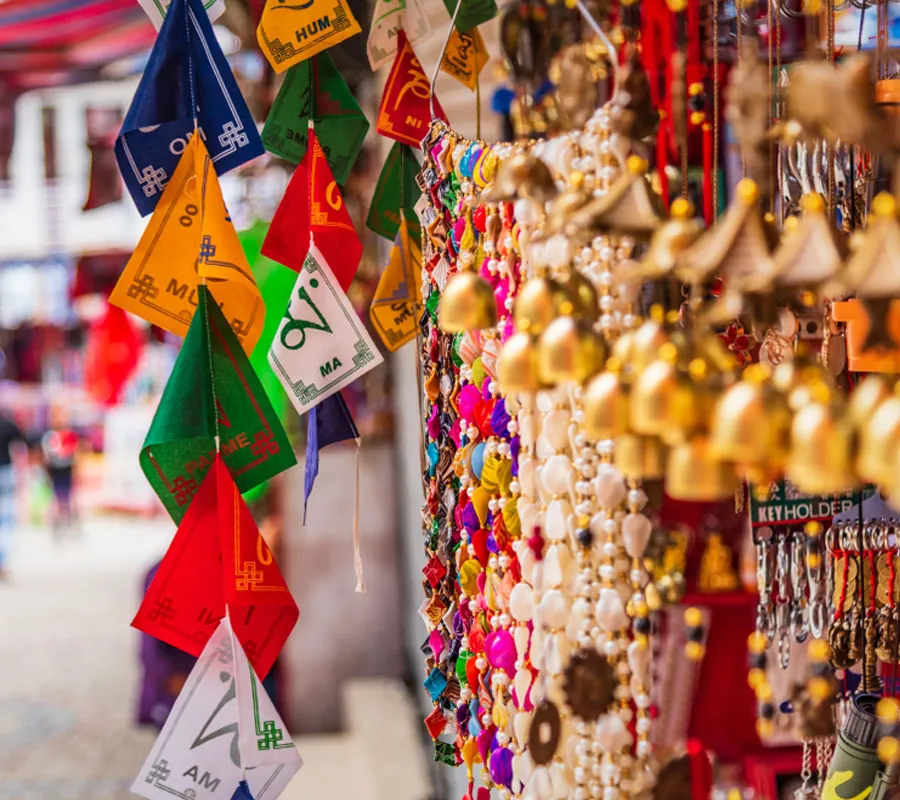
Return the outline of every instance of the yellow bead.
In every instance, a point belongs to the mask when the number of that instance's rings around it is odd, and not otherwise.
[[[756,687],[756,694],[759,702],[764,703],[771,701],[774,695],[771,686],[765,681]]]
[[[829,678],[823,677],[814,677],[809,681],[808,688],[809,694],[812,699],[818,701],[823,701],[831,699],[834,694],[834,687],[832,682]]]
[[[690,96],[695,96],[699,94],[703,91],[704,87],[702,82],[694,82],[688,87],[688,91]]]
[[[748,677],[748,686],[755,691],[766,678],[764,670],[757,668],[749,670]]]
[[[758,198],[758,189],[756,183],[752,180],[748,178],[744,178],[737,184],[736,193],[741,202],[750,205],[756,202]]]
[[[670,209],[670,216],[674,219],[684,220],[692,218],[694,213],[693,205],[689,200],[679,197],[672,202]]]
[[[830,659],[831,652],[829,644],[824,639],[813,639],[808,646],[808,656],[811,661],[818,662],[824,662]]]
[[[649,162],[647,160],[635,155],[627,157],[626,166],[629,172],[634,175],[641,175],[645,174],[649,166]]]
[[[877,216],[890,216],[894,214],[896,210],[896,203],[893,197],[888,192],[881,192],[873,200],[871,206],[872,212]]]
[[[894,725],[900,722],[900,704],[896,699],[890,698],[883,698],[878,703],[876,707],[876,711],[879,721],[887,725]]]
[[[695,607],[689,607],[684,613],[684,618],[685,624],[689,627],[699,627],[702,623],[703,617],[699,609]]]
[[[820,554],[812,552],[807,555],[806,561],[809,568],[816,569],[821,566],[822,560]]]
[[[705,653],[705,648],[700,642],[688,642],[685,651],[688,658],[693,661],[698,661],[702,659]]]
[[[757,630],[748,637],[748,648],[750,652],[756,654],[764,652],[766,648],[766,636]]]
[[[805,533],[812,538],[815,538],[821,535],[824,529],[820,521],[811,521],[805,524]]]
[[[880,761],[886,764],[893,764],[900,763],[900,740],[892,736],[888,736],[882,738],[878,743],[877,750],[878,756]]]
[[[772,721],[767,719],[757,718],[756,725],[757,733],[761,739],[767,739],[774,733],[774,725]]]
[[[825,208],[824,200],[821,195],[815,192],[811,192],[802,196],[800,203],[801,209],[807,212],[822,212]]]
[[[690,121],[692,125],[698,126],[702,124],[705,120],[705,113],[701,111],[693,111],[690,116]]]

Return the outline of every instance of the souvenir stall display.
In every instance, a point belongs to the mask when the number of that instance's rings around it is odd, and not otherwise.
[[[465,772],[465,800],[755,797],[888,798],[900,793],[900,705],[895,700],[900,629],[897,520],[890,501],[900,502],[900,400],[897,393],[900,224],[893,163],[898,144],[887,0],[858,5],[861,51],[865,16],[876,17],[875,52],[837,52],[835,4],[700,0],[574,0],[497,5],[491,0],[446,0],[447,24],[438,31],[424,3],[375,3],[367,50],[372,68],[386,70],[376,119],[368,121],[328,50],[362,30],[346,2],[263,3],[257,33],[261,53],[283,81],[260,134],[210,27],[224,4],[173,0],[146,5],[160,32],[113,149],[126,189],[149,225],[110,293],[110,302],[185,340],[140,452],[140,468],[179,529],[134,618],[134,627],[198,658],[132,790],[143,797],[276,798],[302,763],[262,683],[298,619],[298,608],[241,495],[296,464],[267,368],[307,427],[305,493],[312,493],[322,447],[362,438],[342,392],[403,345],[415,349],[421,414],[423,687],[432,704],[425,721],[434,760]],[[251,270],[218,179],[266,150],[296,166],[257,250],[275,266]],[[343,194],[369,128],[389,142],[365,226],[390,243],[365,324],[349,298],[364,248]],[[435,95],[441,71],[471,90],[476,126],[483,111],[479,77],[492,56],[500,56],[509,80],[494,102],[507,111],[513,139],[495,144],[461,135]],[[433,31],[444,38],[433,74],[427,74],[415,50]],[[357,490],[352,545],[358,592],[365,588]],[[726,181],[726,133],[739,150],[740,178]],[[499,16],[499,49],[477,26]],[[747,540],[752,578],[739,565]]]

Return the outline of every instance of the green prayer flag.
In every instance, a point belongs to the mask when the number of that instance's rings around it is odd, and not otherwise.
[[[176,523],[180,522],[204,477],[214,462],[216,450],[215,437],[218,431],[223,459],[240,491],[245,492],[295,464],[296,459],[286,434],[240,344],[211,293],[205,286],[198,288],[198,306],[141,451],[140,461],[143,472]]]
[[[459,0],[462,4],[455,22],[455,27],[461,34],[495,17],[498,9],[495,0]],[[452,19],[457,7],[458,0],[444,0],[444,4]]]
[[[419,237],[419,221],[415,211],[415,206],[422,194],[415,179],[421,168],[412,148],[408,145],[397,142],[393,146],[386,160],[374,192],[371,206],[366,223],[367,227],[377,234],[393,242],[399,230],[401,208],[410,225],[410,236]]]
[[[370,126],[362,110],[327,52],[322,52],[312,58],[297,64],[288,70],[262,131],[262,139],[267,151],[299,165],[307,150],[309,118],[313,119],[315,130],[335,180],[341,184],[345,183],[356,160]]]

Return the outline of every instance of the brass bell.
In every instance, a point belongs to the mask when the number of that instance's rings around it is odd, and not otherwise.
[[[863,428],[877,411],[881,404],[893,396],[890,386],[881,375],[871,375],[866,378],[853,390],[848,403],[848,413],[853,424],[859,429]]]
[[[565,289],[555,280],[545,276],[530,278],[520,289],[516,297],[513,313],[516,329],[538,336],[559,316],[573,314],[574,304]]]
[[[583,419],[583,429],[590,441],[598,441],[612,439],[624,433],[628,429],[629,409],[629,399],[623,388],[616,363],[611,369],[608,361],[606,371],[600,373],[588,383],[582,395]]]
[[[900,447],[900,396],[891,396],[880,404],[860,430],[859,449],[855,465],[858,474],[865,481],[882,485],[889,485],[895,482],[895,468],[897,452]]]
[[[587,323],[569,316],[563,316],[553,321],[542,334],[538,343],[538,376],[544,384],[557,385],[570,382],[582,383],[600,371],[606,360],[606,345],[602,337]]]
[[[617,349],[615,354],[622,359],[622,363],[629,363],[637,375],[656,359],[662,346],[670,340],[669,334],[665,327],[665,313],[661,305],[653,305],[650,310],[649,318],[635,331],[629,341],[629,349],[627,361]]]
[[[529,334],[522,332],[516,332],[503,345],[497,361],[497,377],[500,389],[506,394],[518,392],[532,392],[540,388],[537,372],[537,352],[533,339]]]
[[[745,370],[743,380],[733,385],[720,397],[712,417],[710,446],[715,456],[738,465],[739,469],[754,471],[754,479],[768,473],[767,477],[772,477],[783,469],[790,442],[791,414],[785,397],[766,383],[769,373],[759,364]]]
[[[706,437],[699,436],[674,447],[669,451],[665,472],[666,482],[665,486],[667,494],[674,499],[706,502],[726,499],[734,496],[739,484],[733,465],[715,458]]]
[[[482,203],[493,203],[521,198],[533,199],[540,203],[544,203],[557,195],[558,191],[555,181],[546,164],[534,154],[526,150],[520,150],[502,163],[492,185],[483,192],[480,199]]]
[[[674,395],[679,389],[679,376],[677,366],[677,349],[673,343],[668,342],[659,349],[659,357],[648,366],[636,377],[631,394],[630,413],[632,428],[635,432],[644,436],[662,436],[670,419],[670,404]]]
[[[457,333],[490,328],[496,325],[498,317],[495,296],[490,284],[474,271],[464,271],[458,273],[449,281],[440,298],[438,309],[438,325],[444,333]]]
[[[717,395],[712,384],[715,377],[710,374],[708,362],[701,358],[693,358],[689,364],[686,372],[679,372],[675,386],[668,401],[667,420],[659,435],[665,444],[672,446],[683,443],[701,430],[705,430],[712,413]]]
[[[561,283],[575,307],[574,315],[580,319],[592,322],[598,318],[599,301],[598,294],[592,282],[586,276],[573,269]]]
[[[658,439],[651,437],[645,437],[632,433],[625,433],[615,438],[614,459],[615,465],[627,480],[656,480],[663,477],[665,470],[665,448]]]
[[[858,484],[852,468],[853,427],[847,415],[842,415],[832,401],[828,389],[820,385],[813,400],[795,413],[791,431],[791,448],[786,467],[787,477],[803,492],[815,495],[835,494],[851,490]]]

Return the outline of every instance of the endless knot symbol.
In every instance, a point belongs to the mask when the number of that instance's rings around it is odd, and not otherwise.
[[[144,782],[151,783],[157,782],[160,783],[164,783],[167,779],[171,772],[171,770],[167,768],[168,763],[167,760],[161,760],[158,762],[153,764]]]
[[[143,191],[146,197],[152,197],[164,189],[167,179],[167,174],[165,170],[161,168],[155,168],[149,165],[143,169],[138,181],[143,185]]]
[[[246,146],[249,142],[249,137],[242,129],[237,127],[233,122],[228,122],[223,125],[223,131],[218,137],[218,141],[223,148],[228,148],[231,153],[239,147]]]
[[[211,237],[208,235],[204,235],[202,239],[199,254],[199,261],[203,263],[209,263],[209,259],[215,256],[217,247],[211,243]]]
[[[277,727],[274,721],[265,721],[262,726],[262,738],[258,739],[258,750],[264,750],[277,749],[284,736],[283,731]]]
[[[183,506],[187,504],[193,496],[197,488],[196,481],[192,478],[187,478],[180,476],[173,481],[171,492],[176,502],[179,506]]]
[[[256,569],[255,563],[251,561],[244,562],[243,570],[238,571],[236,575],[236,591],[252,591],[255,587],[263,582],[264,576],[261,570]]]
[[[150,299],[154,299],[158,296],[159,290],[155,285],[155,278],[151,275],[142,275],[139,279],[135,280],[128,288],[127,293],[130,298],[136,299],[143,301]]]
[[[155,602],[153,610],[148,615],[149,619],[153,621],[159,621],[164,622],[173,619],[176,615],[176,611],[174,606],[170,597],[165,597]]]
[[[254,455],[261,455],[264,453],[268,456],[273,456],[279,452],[280,448],[277,442],[275,442],[271,433],[263,430],[257,432],[256,436],[250,446],[251,453]]]

